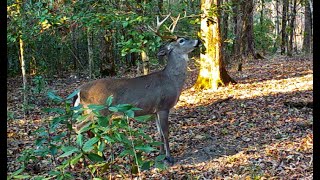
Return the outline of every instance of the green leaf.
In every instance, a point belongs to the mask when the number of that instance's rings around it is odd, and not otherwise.
[[[65,114],[65,110],[61,108],[44,108],[41,110],[47,113],[52,113]]]
[[[125,112],[132,109],[134,106],[130,104],[120,104],[116,106],[118,110],[118,111],[123,112]]]
[[[166,169],[166,165],[162,162],[164,161],[156,161],[155,163],[155,167],[162,170]]]
[[[158,155],[155,159],[155,161],[163,161],[165,159],[166,155]]]
[[[151,144],[149,145],[155,146],[159,146],[163,144],[163,142],[155,141],[148,144]]]
[[[61,96],[56,95],[51,91],[50,90],[47,94],[47,95],[49,98],[50,99],[54,101],[61,102],[63,101],[63,98],[59,97]]]
[[[80,89],[75,90],[73,93],[71,93],[66,99],[68,100],[72,98],[80,92]]]
[[[146,145],[144,146],[136,146],[135,148],[136,150],[140,150],[148,153],[152,151],[155,151],[156,149]]]
[[[12,176],[16,179],[26,179],[32,177],[29,175],[18,175],[16,176]]]
[[[145,116],[140,116],[134,117],[135,120],[139,122],[145,122],[149,120],[150,120],[153,115],[143,115]]]
[[[101,152],[103,152],[106,146],[106,144],[103,140],[99,145],[98,150]]]
[[[36,146],[41,146],[45,141],[46,143],[46,139],[37,139],[35,142]]]
[[[94,162],[100,162],[104,161],[103,157],[100,156],[94,153],[90,153],[87,155],[90,160]]]
[[[113,100],[113,96],[112,95],[108,97],[106,101],[106,105],[109,106],[111,106]]]
[[[91,129],[93,127],[89,126],[93,123],[91,121],[89,122],[82,127],[79,131],[78,134],[81,133],[85,132]]]
[[[66,157],[72,154],[72,153],[79,152],[81,151],[78,149],[78,148],[70,146],[64,146],[66,147],[62,147],[62,150],[64,153],[58,157]]]
[[[108,127],[109,125],[109,116],[105,117],[98,117],[98,124],[103,127]]]
[[[101,105],[92,104],[88,105],[88,108],[94,111],[99,111],[106,108],[105,105]]]
[[[134,153],[131,149],[127,149],[123,151],[119,154],[119,157],[123,157],[127,155],[131,155],[134,156]]]
[[[84,155],[81,153],[79,154],[74,157],[70,159],[70,164],[73,165],[79,162],[80,158]]]
[[[23,166],[21,167],[17,170],[18,171],[13,172],[11,176],[15,176],[21,173],[25,170],[25,167]]]
[[[60,134],[52,137],[53,142],[54,141],[56,141],[60,140],[67,135],[67,132],[63,132]]]
[[[129,22],[125,21],[122,23],[123,28],[126,28],[129,24]]]
[[[109,107],[109,109],[108,107],[109,111],[116,112],[118,112],[118,108],[116,107]]]
[[[106,140],[108,143],[112,143],[116,141],[107,135],[104,135],[102,138]]]
[[[85,143],[83,147],[83,151],[87,152],[93,149],[95,147],[93,145],[97,143],[99,140],[99,138],[98,137],[94,137],[92,138]]]
[[[77,135],[77,137],[76,141],[77,145],[79,145],[81,148],[83,145],[83,137],[84,137],[81,133]]]
[[[79,122],[85,121],[83,120],[87,119],[90,114],[84,114],[86,115],[81,115],[77,117],[77,122],[76,120],[77,124]]]
[[[126,111],[125,113],[129,118],[133,118],[134,116],[134,111],[130,110]]]
[[[57,146],[53,145],[51,145],[49,149],[51,155],[54,156],[58,153],[58,149]]]
[[[141,167],[142,170],[149,170],[151,166],[151,161],[147,161],[143,163]]]

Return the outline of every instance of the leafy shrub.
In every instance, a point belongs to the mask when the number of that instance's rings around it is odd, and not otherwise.
[[[140,109],[128,104],[112,105],[112,95],[107,99],[105,105],[89,105],[87,109],[80,106],[76,107],[71,107],[71,99],[79,92],[76,91],[65,98],[56,95],[52,92],[48,92],[48,97],[59,106],[57,107],[44,108],[43,111],[55,117],[45,120],[44,126],[41,127],[34,132],[37,138],[35,144],[36,148],[25,150],[18,161],[22,163],[21,167],[8,178],[30,178],[31,174],[24,173],[28,164],[37,162],[42,159],[49,159],[50,171],[46,174],[47,178],[62,179],[67,179],[74,178],[71,168],[83,165],[81,171],[91,175],[96,178],[104,177],[107,174],[139,174],[143,170],[147,170],[154,166],[161,169],[166,167],[162,162],[166,155],[160,155],[155,158],[147,157],[150,152],[156,153],[158,151],[155,147],[160,145],[160,142],[153,141],[151,137],[145,133],[145,123],[150,119],[151,115],[134,117],[134,112]],[[75,123],[84,123],[85,124],[76,134],[73,128]],[[109,116],[101,116],[100,111],[106,108],[111,112]],[[94,138],[86,139],[85,133],[89,130],[95,134]],[[91,111],[91,114],[81,115],[85,110]],[[139,128],[134,125],[138,123],[144,125]],[[45,178],[42,176],[33,176],[34,179],[41,178]],[[112,117],[120,114],[120,117],[114,118]],[[92,120],[86,120],[90,116]]]

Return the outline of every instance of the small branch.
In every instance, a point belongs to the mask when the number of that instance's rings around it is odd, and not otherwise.
[[[284,102],[284,105],[290,107],[301,108],[305,107],[309,108],[313,108],[313,101],[309,102],[302,102],[304,101],[300,102],[296,102],[288,101],[289,102]]]
[[[233,98],[235,96],[229,96],[229,97],[222,99],[220,99],[211,104],[211,106],[214,105],[216,105],[229,100]]]

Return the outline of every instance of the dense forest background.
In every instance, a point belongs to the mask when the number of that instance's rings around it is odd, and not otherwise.
[[[181,16],[175,31],[181,36],[197,36],[200,29],[200,0],[184,1],[177,0],[163,1],[138,0],[132,1],[17,1],[9,0],[7,8],[7,33],[8,57],[7,61],[8,75],[12,76],[21,74],[21,65],[25,66],[26,75],[61,75],[73,72],[84,74],[96,77],[121,74],[121,72],[135,68],[141,64],[141,52],[145,52],[150,59],[150,63],[153,67],[159,62],[156,53],[161,43],[160,38],[154,35],[146,26],[154,26],[157,17],[171,13],[172,17]],[[313,2],[308,0],[290,0],[282,1],[260,0],[246,0],[236,1],[220,0],[219,5],[220,28],[223,45],[224,60],[226,65],[241,62],[243,58],[270,56],[279,53],[290,56],[312,52],[312,9]],[[166,22],[168,27],[171,22]]]

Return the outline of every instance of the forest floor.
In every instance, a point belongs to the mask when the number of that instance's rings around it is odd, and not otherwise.
[[[313,175],[313,110],[302,103],[313,102],[313,58],[292,58],[278,57],[265,60],[257,60],[245,62],[241,73],[229,68],[229,74],[239,83],[225,87],[222,87],[215,91],[204,90],[200,92],[190,88],[196,79],[198,71],[193,67],[189,74],[189,78],[185,89],[180,96],[180,100],[170,114],[170,146],[176,164],[163,171],[154,170],[141,172],[143,179],[258,179],[312,179]],[[7,95],[8,116],[7,127],[7,148],[8,174],[16,170],[18,166],[17,159],[23,150],[30,147],[36,138],[29,133],[42,126],[41,120],[45,115],[39,109],[48,104],[45,99],[38,99],[35,95],[31,101],[35,104],[27,117],[27,121],[23,120],[21,108],[22,96],[21,89],[21,78],[8,78],[7,83],[8,90]],[[57,90],[57,94],[63,97],[73,92],[75,88],[88,80],[84,78],[79,80],[69,77],[48,80],[48,87]],[[41,164],[37,171],[31,168],[30,173],[39,173],[39,169],[45,169]],[[156,132],[154,121],[150,128],[150,132]],[[302,102],[301,107],[295,105]]]

